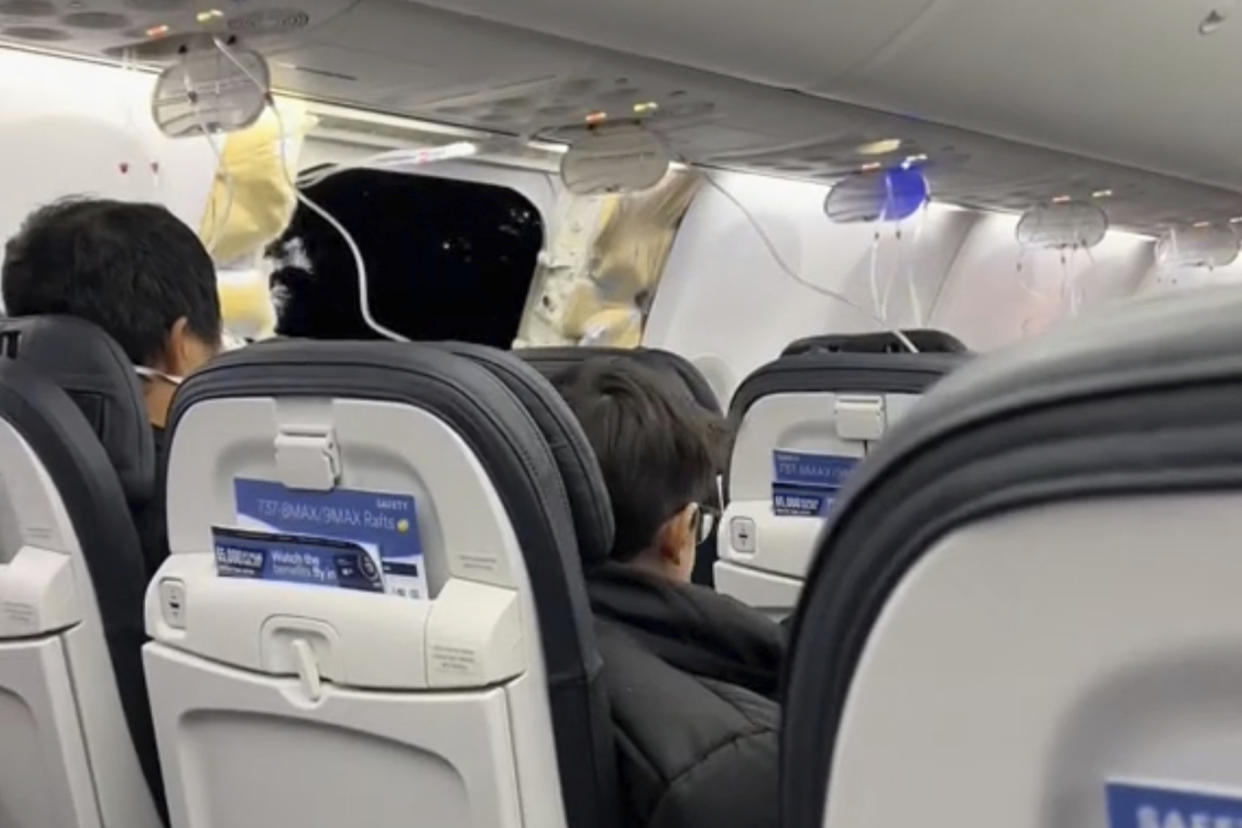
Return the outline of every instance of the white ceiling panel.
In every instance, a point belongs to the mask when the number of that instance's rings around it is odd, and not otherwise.
[[[940,0],[895,41],[843,76],[826,66],[821,82],[807,88],[814,93],[1123,162],[1242,189],[1239,137],[1242,133],[1242,109],[1234,103],[1242,62],[1242,19],[1229,19],[1210,37],[1199,34],[1199,24],[1213,6],[1230,9],[1232,2],[1219,0]]]
[[[346,99],[373,105],[382,104],[387,90],[400,89],[404,92],[414,85],[438,87],[446,82],[434,68],[407,60],[390,58],[340,46],[313,43],[298,46],[269,56],[272,85],[278,88],[294,89],[321,99],[336,100]]]
[[[471,93],[522,77],[543,77],[564,68],[566,55],[549,55],[513,37],[510,29],[459,16],[414,9],[401,2],[366,2],[307,33],[304,41],[275,56],[272,63],[294,64],[305,69],[295,74],[287,71],[280,77],[282,87],[329,100],[365,105],[393,112],[406,112],[411,102]],[[583,50],[580,56],[569,61],[589,59],[589,52]],[[355,79],[351,82],[331,77],[332,73]]]
[[[430,5],[641,56],[657,58],[777,86],[798,87],[847,69],[879,50],[936,0],[622,0],[423,0]]]
[[[626,0],[431,0],[435,5],[623,51],[1012,138],[1208,182],[1242,188],[1236,136],[1242,133],[1242,108],[1230,105],[1242,62],[1242,12],[1236,0],[772,0]],[[1214,34],[1201,36],[1198,25],[1214,7],[1233,13]]]

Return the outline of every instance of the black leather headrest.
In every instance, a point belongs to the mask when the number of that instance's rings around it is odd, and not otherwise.
[[[152,496],[156,471],[156,458],[153,439],[139,380],[132,365],[118,344],[96,326],[78,318],[63,316],[33,316],[0,319],[0,360],[15,360],[26,365],[41,378],[59,387],[76,403],[99,440],[116,471],[127,499],[133,504],[143,503]]]
[[[703,374],[691,363],[680,355],[664,350],[648,348],[634,348],[586,347],[570,346],[517,349],[514,353],[530,364],[551,380],[571,367],[585,360],[598,357],[634,359],[662,373],[675,375],[696,403],[712,413],[722,414],[722,406]]]
[[[784,349],[781,356],[793,356],[810,353],[908,353],[909,349],[892,331],[862,334],[831,334],[803,338],[795,341]],[[920,353],[965,353],[968,349],[960,340],[945,332],[929,329],[912,329],[901,331]]]
[[[511,354],[485,346],[463,343],[442,343],[437,346],[482,365],[501,381],[518,399],[531,414],[550,447],[564,481],[582,559],[589,564],[608,560],[614,541],[615,525],[608,492],[592,448],[571,410],[548,380],[533,367]]]

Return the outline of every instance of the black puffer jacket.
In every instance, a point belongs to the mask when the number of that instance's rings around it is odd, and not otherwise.
[[[785,642],[783,629],[744,605],[699,586],[678,584],[610,563],[588,575],[588,589],[597,621],[599,643],[616,732],[626,828],[770,828],[778,826],[777,793],[779,708],[776,695]]]

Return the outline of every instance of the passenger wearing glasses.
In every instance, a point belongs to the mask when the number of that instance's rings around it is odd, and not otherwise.
[[[689,581],[697,544],[710,533],[717,511],[703,504],[715,502],[722,424],[697,406],[659,373],[630,359],[592,359],[558,377],[556,384],[581,423],[597,455],[611,499],[618,529],[610,560],[585,571],[614,720],[626,828],[656,828],[709,825],[715,828],[763,828],[777,825],[777,768],[778,682],[785,641],[782,628],[750,608]]]

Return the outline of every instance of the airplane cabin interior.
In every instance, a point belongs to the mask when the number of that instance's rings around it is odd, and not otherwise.
[[[1236,0],[868,0],[623,0],[0,0],[0,240],[0,284],[33,256],[23,247],[47,205],[157,205],[210,261],[221,348],[186,373],[139,358],[102,319],[147,317],[134,259],[112,256],[99,302],[122,311],[78,311],[99,255],[66,218],[47,224],[60,271],[33,275],[66,292],[34,313],[0,297],[0,828],[708,828],[887,828],[894,825],[1126,828],[1226,828],[1242,824],[1242,617],[1234,610],[1242,560],[1231,540],[1242,527],[1242,110],[1233,103],[1242,62],[1242,9]],[[589,419],[636,388],[653,398],[605,423]],[[195,321],[177,311],[159,340],[169,349]],[[664,510],[624,554],[643,509]],[[143,515],[155,514],[160,553],[152,560]],[[187,282],[191,264],[154,278]]]

